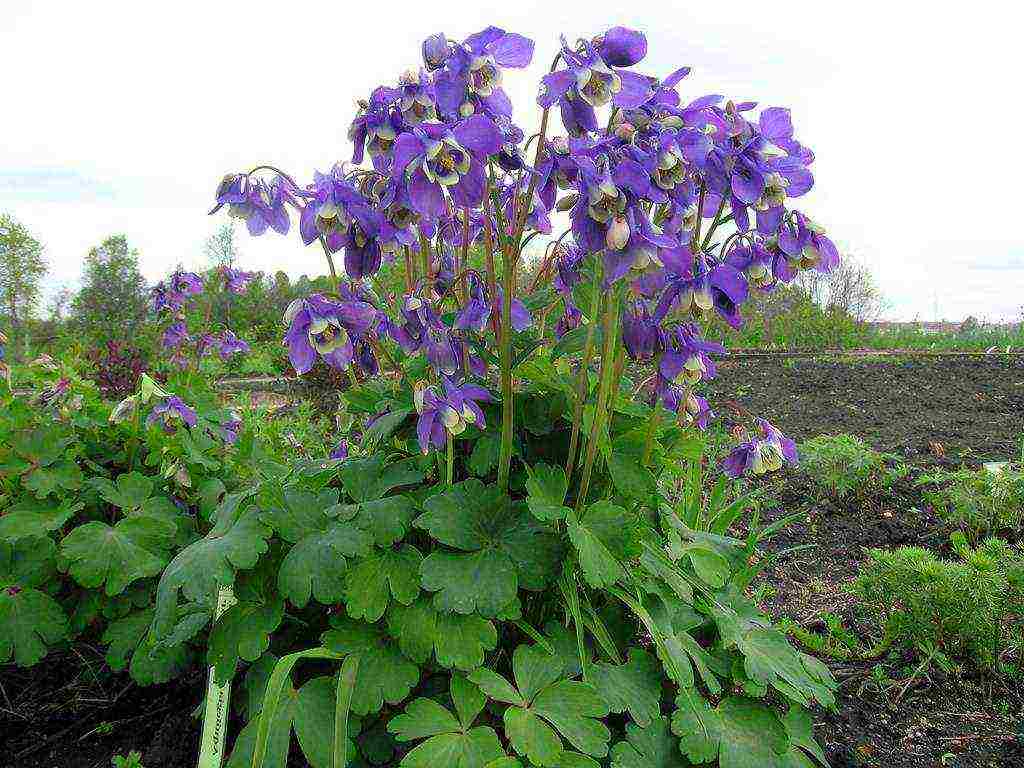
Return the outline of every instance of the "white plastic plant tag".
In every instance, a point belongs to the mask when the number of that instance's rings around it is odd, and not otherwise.
[[[222,765],[225,746],[231,687],[231,679],[217,683],[214,667],[210,666],[208,673],[208,684],[204,712],[198,768],[218,768]],[[214,617],[215,621],[236,602],[232,586],[221,586],[218,591]]]

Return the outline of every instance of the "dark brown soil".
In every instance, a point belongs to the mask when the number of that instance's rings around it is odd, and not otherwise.
[[[51,654],[41,664],[26,670],[6,665],[2,667],[0,702],[0,765],[24,768],[110,768],[113,755],[126,755],[133,750],[141,752],[145,768],[176,768],[196,765],[200,723],[192,715],[201,698],[205,681],[198,671],[172,683],[142,688],[133,683],[126,673],[115,674],[105,669],[102,652],[86,642],[78,642],[70,650]]]
[[[716,404],[728,399],[755,414],[765,416],[799,441],[823,433],[848,432],[917,466],[1006,459],[1017,454],[1024,429],[1024,359],[977,358],[736,360],[723,363],[711,397]],[[114,755],[140,750],[145,768],[190,768],[195,765],[199,736],[199,723],[192,715],[202,696],[205,679],[201,671],[169,684],[139,689],[126,676],[104,672],[101,652],[81,642],[66,653],[52,655],[32,670],[0,666],[0,765],[27,768],[106,768]],[[1024,684],[1020,680],[990,679],[967,673],[946,677],[934,671],[907,684],[914,659],[896,657],[873,663],[829,661],[841,685],[837,712],[815,712],[816,734],[834,768],[1024,768]],[[915,544],[946,552],[949,531],[925,505],[910,481],[847,504],[812,503],[813,492],[797,472],[776,479],[777,503],[768,518],[800,511],[806,515],[770,543],[769,552],[810,543],[813,548],[782,557],[765,575],[772,590],[765,599],[765,609],[815,629],[823,611],[851,618],[852,599],[844,587],[857,572],[865,548]],[[894,685],[882,688],[870,674],[879,663]]]

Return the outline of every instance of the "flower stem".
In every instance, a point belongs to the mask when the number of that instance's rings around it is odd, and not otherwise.
[[[648,421],[647,431],[645,437],[645,442],[642,462],[642,466],[649,466],[653,450],[654,440],[661,418],[661,408],[658,402],[656,401]]]
[[[571,480],[576,461],[583,410],[589,387],[589,367],[593,355],[595,331],[597,325],[601,294],[599,287],[600,278],[596,276],[593,289],[587,334],[582,358],[577,378],[576,395],[576,401],[566,469],[567,483]]]
[[[511,305],[514,297],[515,285],[514,271],[516,262],[506,252],[503,262],[503,294],[501,311],[500,338],[501,389],[502,397],[502,429],[499,456],[498,483],[502,492],[507,494],[512,451],[514,408],[512,370],[512,344]]]
[[[451,433],[446,431],[446,483],[449,487],[453,484],[453,439]]]
[[[619,318],[619,303],[621,296],[621,287],[615,287],[604,312],[603,331],[604,335],[603,342],[599,391],[591,428],[576,506],[577,511],[584,505],[589,487],[597,451],[598,443],[606,425],[609,408],[608,404],[615,375],[616,361],[616,350],[619,332],[618,324]]]

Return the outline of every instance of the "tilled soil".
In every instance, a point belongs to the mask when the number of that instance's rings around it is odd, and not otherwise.
[[[943,455],[953,462],[1000,461],[1019,454],[1024,431],[1024,357],[901,358],[727,359],[719,364],[719,376],[710,385],[712,405],[731,399],[757,416],[765,417],[798,441],[824,433],[845,432],[860,437],[880,451],[896,453],[915,463],[932,463]]]
[[[849,432],[915,466],[974,464],[1016,456],[1024,429],[1024,359],[972,358],[784,359],[733,360],[722,363],[710,397],[722,412],[740,409],[768,418],[799,441],[823,433]],[[103,670],[102,651],[84,641],[28,670],[0,666],[0,765],[24,768],[107,768],[113,755],[139,750],[146,768],[189,768],[195,765],[200,726],[192,714],[202,698],[205,679],[201,670],[169,684],[140,689],[124,675]],[[897,657],[875,662],[827,661],[840,684],[837,712],[815,712],[816,734],[834,768],[1024,768],[1024,682],[966,674],[947,677],[934,671],[909,682],[914,659]],[[815,630],[824,611],[855,622],[852,599],[845,587],[856,574],[866,548],[916,544],[947,554],[949,531],[921,499],[910,478],[889,489],[843,504],[812,502],[814,492],[798,472],[788,472],[774,480],[776,504],[766,513],[769,520],[801,510],[803,517],[768,544],[768,553],[808,544],[812,547],[780,558],[765,574],[770,589],[763,606]],[[884,686],[870,673],[877,665],[885,666]]]

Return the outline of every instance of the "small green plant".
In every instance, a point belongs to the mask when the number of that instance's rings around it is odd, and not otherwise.
[[[858,438],[847,434],[821,435],[803,443],[800,448],[800,468],[811,480],[823,496],[837,500],[851,495],[862,496],[872,490],[891,487],[895,481],[906,474],[907,468],[899,464],[890,469],[888,464],[894,457],[876,451]]]
[[[1006,467],[998,471],[961,469],[954,472],[938,471],[921,477],[916,484],[926,488],[924,496],[942,518],[963,532],[972,543],[982,538],[1003,531],[1019,532],[1024,524],[1024,471]]]
[[[883,633],[897,644],[914,650],[933,649],[932,656],[941,653],[948,657],[965,659],[984,669],[994,668],[1005,653],[1014,651],[1019,654],[1022,637],[1021,617],[1024,613],[1024,552],[999,539],[989,537],[976,548],[969,547],[963,534],[954,534],[953,541],[958,560],[941,560],[930,551],[915,547],[903,547],[891,551],[872,549],[853,586],[853,591],[862,601],[869,614],[877,617]]]
[[[141,759],[141,754],[137,751],[131,751],[125,756],[119,755],[115,755],[111,760],[112,765],[116,768],[144,768]]]

